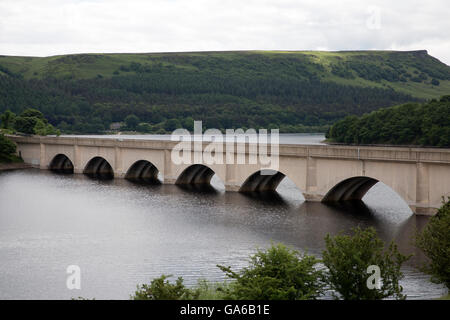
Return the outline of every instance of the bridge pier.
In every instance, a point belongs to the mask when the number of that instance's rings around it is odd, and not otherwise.
[[[322,201],[324,196],[319,194],[307,193],[303,193],[303,195],[305,199],[305,201],[317,202],[321,202]]]
[[[240,188],[240,186],[239,185],[231,184],[225,184],[225,191],[230,192],[239,192]]]
[[[418,215],[432,216],[436,214],[438,210],[438,208],[428,207],[421,207],[414,205],[409,205],[409,206],[412,211],[413,212]]]
[[[176,180],[178,179],[172,177],[168,177],[164,176],[163,183],[164,184],[172,184],[172,185],[176,184]]]

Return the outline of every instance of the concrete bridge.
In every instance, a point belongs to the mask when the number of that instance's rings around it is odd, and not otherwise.
[[[310,145],[279,145],[279,170],[270,175],[261,175],[262,163],[251,164],[247,161],[243,164],[206,164],[201,161],[188,164],[175,164],[171,158],[172,150],[178,142],[157,140],[125,139],[115,138],[10,136],[18,145],[18,152],[26,162],[42,169],[111,177],[142,180],[150,182],[158,178],[158,173],[162,175],[161,182],[171,184],[208,184],[215,173],[223,181],[226,191],[248,192],[274,190],[285,176],[289,177],[303,193],[306,201],[340,201],[361,199],[372,186],[379,181],[387,185],[400,195],[416,214],[433,214],[440,205],[443,196],[450,196],[450,149],[394,147],[373,147]],[[243,150],[236,149],[232,155],[234,159],[240,155],[248,159],[254,152],[250,144],[245,144]],[[205,148],[207,143],[200,148]]]

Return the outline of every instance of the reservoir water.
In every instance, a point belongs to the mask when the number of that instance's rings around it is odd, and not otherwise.
[[[384,241],[396,240],[401,252],[415,255],[403,268],[405,277],[401,282],[409,299],[426,299],[438,297],[447,292],[443,286],[430,283],[429,278],[416,269],[425,260],[412,244],[414,233],[426,224],[428,217],[413,215],[406,203],[388,187],[380,183],[376,184],[364,198],[365,205],[358,204],[338,207],[333,207],[318,203],[305,202],[300,190],[287,178],[282,182],[274,195],[247,195],[225,191],[222,182],[214,175],[211,189],[182,188],[172,185],[138,185],[122,179],[100,181],[91,179],[83,175],[63,175],[35,169],[0,173],[0,299],[69,299],[73,297],[104,299],[127,299],[133,294],[137,284],[148,283],[155,277],[166,274],[183,277],[189,286],[201,278],[219,282],[225,277],[216,264],[229,265],[236,269],[247,265],[249,255],[259,248],[266,248],[273,242],[282,242],[298,250],[319,256],[324,248],[324,238],[326,234],[348,233],[355,226],[374,226]],[[66,286],[68,265],[78,265],[81,270],[81,290],[68,290]],[[315,136],[310,143],[320,143]]]

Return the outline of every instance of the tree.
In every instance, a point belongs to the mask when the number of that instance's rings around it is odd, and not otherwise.
[[[185,118],[182,122],[184,129],[186,129],[190,131],[193,131],[194,127],[194,119],[192,117],[189,117]]]
[[[35,117],[44,121],[45,122],[47,121],[44,116],[43,113],[36,109],[31,108],[27,108],[27,109],[23,111],[20,115],[22,117]]]
[[[43,121],[39,119],[38,119],[34,128],[34,134],[39,135],[45,136],[48,135],[60,135],[60,133],[59,129],[55,129],[51,124],[47,123],[47,124]]]
[[[435,216],[431,217],[429,221],[422,232],[417,235],[415,242],[417,247],[421,249],[430,261],[421,268],[423,271],[431,275],[431,280],[436,283],[443,283],[448,288],[450,288],[450,199],[449,197],[446,203],[445,201],[438,211]]]
[[[14,127],[14,123],[16,116],[14,113],[9,110],[6,110],[0,117],[0,119],[1,123],[0,128],[7,129],[11,129]]]
[[[37,123],[40,119],[36,117],[28,117],[18,116],[15,120],[15,129],[19,132],[27,134],[35,134],[34,129]]]
[[[178,128],[181,128],[182,126],[179,120],[177,119],[169,119],[167,120],[166,120],[164,125],[164,129],[169,132],[173,131]]]
[[[288,248],[282,244],[273,245],[265,251],[258,250],[256,254],[250,257],[250,266],[238,272],[232,271],[230,267],[218,266],[229,278],[234,280],[227,289],[226,294],[226,299],[271,300],[297,300],[314,299],[320,296],[323,292],[323,284],[321,280],[323,276],[322,271],[316,269],[315,265],[320,261],[312,256],[305,254],[301,255],[296,251]]]
[[[136,129],[137,131],[145,133],[150,133],[152,130],[152,126],[148,123],[139,123],[139,124]]]
[[[341,234],[334,237],[327,235],[325,239],[326,243],[326,249],[322,253],[323,262],[329,270],[327,274],[327,282],[332,290],[340,295],[334,294],[335,298],[341,297],[346,300],[362,300],[383,299],[391,296],[397,299],[403,299],[407,297],[402,294],[403,289],[399,284],[399,280],[404,276],[400,270],[402,264],[409,259],[409,256],[405,256],[399,253],[393,241],[385,251],[383,240],[379,239],[374,228],[368,228],[364,230],[358,228],[353,229],[354,235],[350,236]],[[370,289],[367,283],[368,278],[370,275],[367,270],[369,266],[378,266],[380,271],[381,281],[381,287]]]
[[[15,153],[16,151],[16,145],[10,140],[2,134],[0,132],[0,162],[7,162],[11,161],[11,155]]]
[[[140,121],[140,120],[136,115],[132,114],[130,115],[128,115],[124,120],[125,123],[127,128],[131,130],[135,130]]]
[[[424,104],[406,104],[378,110],[360,117],[354,116],[349,116],[335,123],[330,129],[326,137],[332,141],[350,143],[379,144],[405,144],[426,145],[442,147],[446,147],[450,146],[450,117],[443,116],[450,113],[450,104],[447,97],[445,96],[438,101],[434,100]]]
[[[174,284],[171,283],[166,279],[171,277],[171,275],[162,275],[162,276],[151,281],[151,285],[143,284],[138,286],[134,296],[131,297],[132,299],[137,300],[189,300],[198,298],[199,292],[195,290],[190,290],[184,286],[182,277],[179,277]]]
[[[8,111],[2,115],[2,119],[9,119],[5,122],[9,123],[13,121],[14,125],[14,129],[19,132],[27,134],[48,135],[60,135],[60,130],[53,127],[39,110],[29,108],[24,111],[18,116],[14,118],[14,114]]]

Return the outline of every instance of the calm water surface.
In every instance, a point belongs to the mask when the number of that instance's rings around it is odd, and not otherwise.
[[[328,233],[348,232],[354,226],[374,226],[384,240],[396,239],[402,253],[415,253],[414,257],[404,268],[405,278],[402,283],[409,298],[432,298],[442,296],[446,291],[442,286],[431,284],[426,276],[414,268],[424,260],[410,243],[416,228],[422,228],[428,218],[413,215],[407,205],[386,185],[376,184],[364,198],[366,206],[332,207],[319,203],[305,203],[300,190],[288,179],[282,181],[275,196],[248,196],[237,193],[225,193],[222,182],[215,176],[212,190],[184,189],[171,185],[137,185],[125,180],[97,181],[81,175],[63,175],[32,169],[0,173],[0,299],[68,299],[78,296],[101,299],[128,299],[138,285],[164,273],[183,277],[188,285],[193,284],[201,277],[216,282],[224,279],[222,272],[217,268],[217,264],[230,265],[235,268],[246,266],[248,257],[255,249],[269,246],[272,241],[285,243],[299,250],[320,256],[324,246],[323,238]],[[79,265],[81,269],[81,290],[67,290],[66,285],[66,268],[70,265]]]

